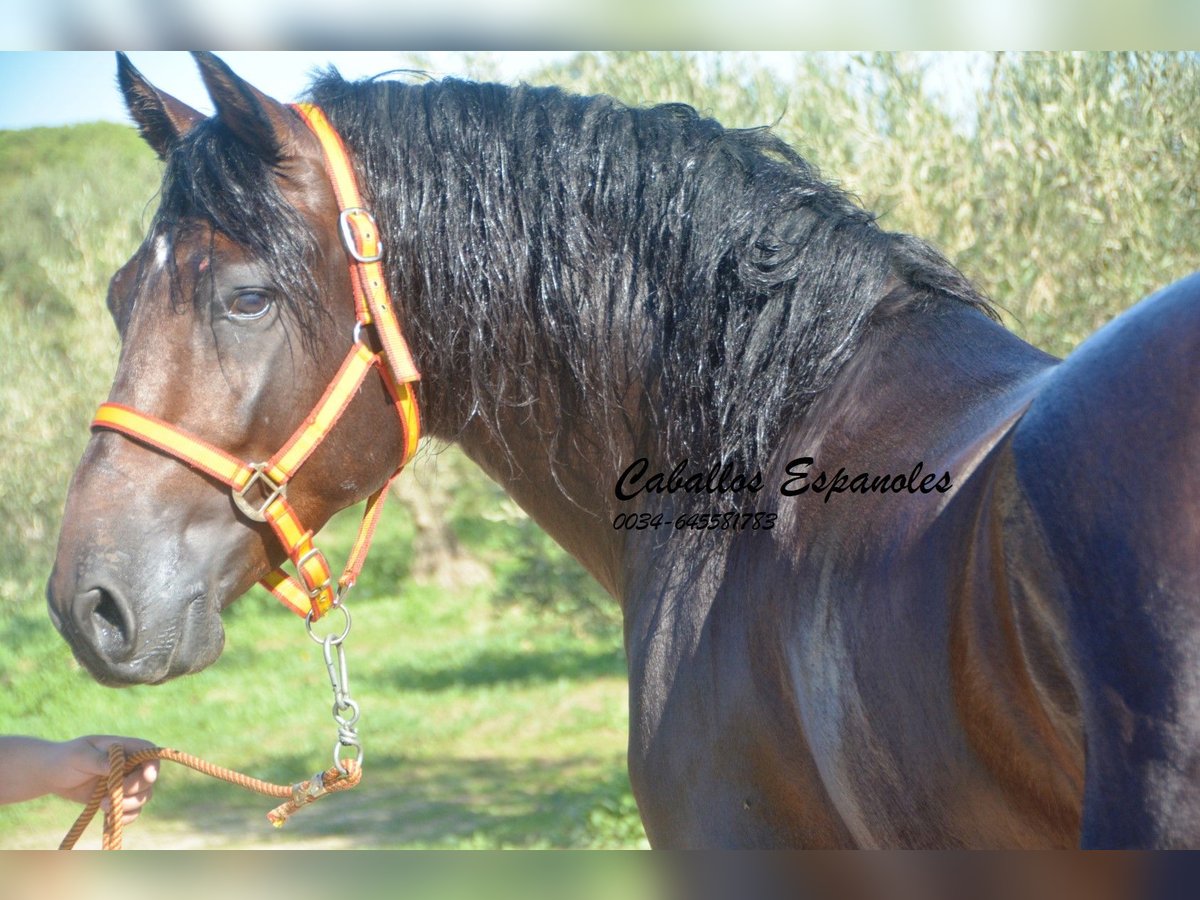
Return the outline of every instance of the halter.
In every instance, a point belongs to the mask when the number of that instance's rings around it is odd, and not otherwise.
[[[311,104],[297,104],[293,107],[321,142],[325,164],[339,206],[338,227],[348,256],[356,310],[353,346],[318,404],[281,449],[266,462],[246,462],[172,424],[120,404],[106,402],[99,407],[91,428],[112,430],[173,456],[230,487],[236,508],[250,520],[270,523],[296,570],[298,579],[279,567],[259,582],[294,613],[314,621],[339,604],[361,570],[390,485],[415,453],[420,434],[420,420],[412,385],[420,376],[395,316],[380,262],[384,251],[375,220],[363,204],[347,150],[321,109]],[[359,531],[342,575],[335,586],[326,556],[313,545],[314,532],[305,529],[286,497],[288,482],[335,426],[370,371],[377,367],[392,399],[404,432],[404,451],[401,464],[382,487],[368,498]],[[361,340],[364,328],[374,326],[381,350],[377,353]]]

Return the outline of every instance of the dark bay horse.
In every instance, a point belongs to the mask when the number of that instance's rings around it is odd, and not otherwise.
[[[656,847],[923,847],[1200,846],[1200,276],[1183,280],[1132,308],[1060,362],[1005,331],[972,285],[921,240],[887,232],[767,130],[730,131],[680,105],[633,110],[608,98],[455,81],[347,83],[329,72],[310,91],[346,143],[386,243],[386,278],[422,377],[416,395],[428,434],[458,444],[611,593],[623,611],[630,686],[629,772],[649,838]],[[262,459],[278,448],[318,399],[353,340],[354,313],[336,206],[314,137],[293,111],[249,86],[212,55],[197,56],[217,113],[208,119],[149,84],[123,56],[118,71],[129,110],[166,165],[159,209],[141,248],[113,279],[108,301],[124,345],[110,399],[170,421],[244,459]],[[113,431],[95,432],[72,482],[48,597],[52,618],[90,673],[108,684],[159,682],[212,664],[224,643],[220,612],[284,557],[267,528],[244,517],[214,480]],[[290,502],[313,525],[378,489],[399,462],[402,438],[383,383],[369,377],[334,430],[291,483]]]

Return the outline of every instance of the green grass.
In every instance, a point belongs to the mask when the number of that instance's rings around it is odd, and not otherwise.
[[[644,841],[625,772],[626,696],[624,660],[617,630],[581,630],[570,620],[514,604],[499,608],[490,598],[489,585],[452,594],[409,583],[386,595],[368,589],[350,600],[354,623],[347,645],[351,693],[363,708],[360,729],[366,753],[365,781],[352,792],[323,800],[275,832],[264,817],[275,802],[166,763],[153,803],[128,836],[127,846],[279,847],[315,841],[330,846],[397,848],[638,846]],[[91,732],[132,733],[268,780],[291,784],[327,766],[335,735],[330,712],[332,695],[318,646],[306,637],[302,623],[257,589],[226,613],[227,645],[219,661],[203,673],[158,686],[114,690],[96,685],[76,664],[40,609],[23,610],[0,623],[0,720],[7,731],[60,739]],[[76,805],[50,798],[0,809],[0,847],[50,846],[74,819]],[[332,525],[331,552],[344,550],[354,523],[343,517]],[[403,534],[382,534],[384,561],[393,545],[404,546]]]

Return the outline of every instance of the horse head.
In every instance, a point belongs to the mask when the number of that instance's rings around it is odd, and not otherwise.
[[[166,163],[159,207],[143,244],[111,280],[107,301],[123,345],[108,403],[143,413],[193,435],[240,460],[266,460],[288,440],[329,386],[347,352],[359,340],[351,275],[339,227],[339,206],[326,171],[321,144],[295,110],[264,95],[209,53],[196,56],[216,113],[209,119],[151,85],[123,55],[118,56],[119,86],[143,137]],[[217,658],[224,644],[220,611],[288,557],[268,526],[247,515],[229,488],[196,467],[115,430],[95,428],[69,489],[54,569],[47,590],[51,617],[83,665],[100,681],[111,684],[154,683],[202,669]],[[348,402],[338,422],[287,484],[287,502],[305,526],[318,529],[334,513],[379,490],[403,459],[406,439],[384,379],[368,376]]]

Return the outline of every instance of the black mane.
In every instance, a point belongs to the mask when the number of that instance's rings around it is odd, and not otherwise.
[[[310,91],[354,153],[387,243],[389,278],[417,358],[434,371],[453,373],[453,384],[427,377],[425,399],[462,421],[478,415],[494,427],[500,408],[537,404],[555,411],[585,410],[601,436],[641,420],[660,435],[665,456],[764,464],[786,421],[802,413],[858,348],[884,295],[908,303],[962,302],[991,313],[987,302],[954,267],[919,239],[880,230],[873,216],[817,174],[795,151],[765,129],[731,130],[679,103],[635,109],[604,96],[580,97],[555,88],[509,87],[452,80],[413,84],[375,80],[350,83],[331,71],[318,79]],[[270,184],[270,164],[224,154],[235,144],[212,119],[171,158],[163,209],[199,208],[221,230],[271,259],[290,293],[305,299],[311,292],[302,270],[309,239]],[[644,408],[614,420],[631,389],[643,397]],[[275,227],[263,245],[264,223],[275,223],[293,238],[281,245]]]
[[[988,310],[985,300],[954,267],[919,240],[882,231],[869,213],[820,178],[797,153],[765,129],[731,130],[679,103],[635,110],[606,97],[579,97],[554,88],[504,87],[448,79],[415,85],[380,81],[349,83],[329,72],[310,91],[357,154],[392,249],[393,289],[416,309],[412,339],[423,359],[452,352],[458,377],[471,380],[471,412],[491,418],[497,405],[551,401],[556,409],[616,410],[634,372],[646,382],[648,420],[665,434],[664,454],[715,460],[726,455],[760,463],[789,417],[801,414],[857,348],[875,305],[894,282],[917,303],[942,297]],[[554,377],[551,397],[536,395],[548,365]]]

